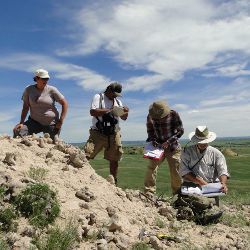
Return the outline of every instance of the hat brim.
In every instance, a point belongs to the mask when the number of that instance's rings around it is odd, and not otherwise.
[[[117,92],[114,92],[115,95],[119,97],[122,97],[122,94]]]
[[[46,78],[50,79],[50,78],[49,74],[46,74],[45,76],[45,74],[41,76],[40,77],[37,73],[37,75],[34,76],[37,77],[38,77],[42,79],[48,79]]]
[[[205,139],[200,139],[195,136],[195,132],[191,132],[188,137],[189,137],[190,141],[194,143],[195,144],[204,144],[209,143],[215,140],[216,138],[216,133],[212,132],[209,132],[208,137]]]
[[[163,113],[159,114],[155,113],[154,108],[153,110],[153,105],[150,105],[149,110],[149,115],[150,115],[152,119],[160,119],[165,117],[169,114],[171,110],[168,108],[164,109]]]

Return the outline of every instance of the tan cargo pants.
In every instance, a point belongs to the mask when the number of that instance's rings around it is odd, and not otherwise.
[[[172,153],[169,149],[165,149],[164,155],[161,160],[151,160],[150,158],[148,168],[145,176],[144,185],[144,191],[145,193],[149,192],[151,193],[155,193],[156,189],[156,182],[157,172],[158,168],[166,158],[169,166],[171,182],[171,186],[173,194],[174,194],[178,191],[180,187],[182,182],[181,178],[179,174],[180,159],[181,149],[177,149],[173,152]]]

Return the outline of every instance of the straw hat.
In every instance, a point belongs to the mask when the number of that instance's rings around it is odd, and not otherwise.
[[[160,119],[167,116],[169,114],[171,110],[167,104],[166,102],[162,101],[158,101],[154,102],[151,106],[150,104],[149,111],[149,115],[150,115],[152,119]]]
[[[189,139],[192,140],[190,141],[196,144],[204,144],[209,143],[215,140],[216,139],[216,135],[215,133],[208,130],[207,126],[197,126],[195,132],[191,132],[189,135]]]

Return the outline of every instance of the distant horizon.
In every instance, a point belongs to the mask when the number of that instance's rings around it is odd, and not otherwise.
[[[217,137],[215,141],[214,142],[218,141],[219,140],[228,140],[232,139],[230,140],[245,139],[250,139],[250,136],[237,136],[233,137]],[[123,143],[126,143],[130,142],[128,143],[139,142],[146,142],[146,140],[122,140]],[[82,144],[87,142],[85,141],[81,142],[69,142],[69,144]],[[187,141],[190,139],[186,138],[181,138],[178,140],[183,141]]]

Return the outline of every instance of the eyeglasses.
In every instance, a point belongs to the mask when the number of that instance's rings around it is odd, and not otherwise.
[[[39,78],[45,81],[48,81],[50,79],[48,78]]]

